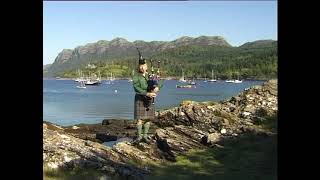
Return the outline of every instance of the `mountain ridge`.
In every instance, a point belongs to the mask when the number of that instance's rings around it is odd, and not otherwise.
[[[152,55],[157,54],[169,49],[173,49],[185,46],[196,46],[205,47],[209,46],[231,48],[236,47],[231,45],[221,36],[206,36],[195,37],[183,36],[174,40],[170,41],[147,41],[141,40],[129,41],[122,37],[117,37],[109,41],[107,40],[100,40],[96,42],[78,46],[73,49],[64,49],[59,53],[50,67],[46,69],[45,76],[53,76],[60,72],[73,69],[82,67],[89,63],[100,62],[106,62],[115,60],[120,59],[131,59],[137,56],[137,52],[136,47],[138,47],[143,55],[147,57]],[[269,42],[263,42],[266,40],[257,40],[259,41],[248,42],[238,47],[250,48],[256,44],[264,44]]]

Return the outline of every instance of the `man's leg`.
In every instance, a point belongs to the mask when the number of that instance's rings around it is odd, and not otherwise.
[[[150,122],[149,121],[147,122],[144,123],[144,127],[143,131],[144,129],[143,136],[144,141],[148,143],[150,141],[146,138],[148,137],[148,133],[150,126]]]
[[[136,141],[138,141],[138,142],[142,140],[143,137],[142,132],[142,127],[143,121],[142,120],[138,120],[137,123],[137,136],[138,136]]]

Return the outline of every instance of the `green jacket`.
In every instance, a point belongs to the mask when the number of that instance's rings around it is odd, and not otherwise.
[[[132,79],[133,79],[133,86],[136,93],[136,94],[145,95],[146,95],[147,91],[148,84],[147,83],[148,80],[146,76],[145,78],[141,73],[135,73],[135,74]],[[163,84],[164,80],[160,80],[159,85],[159,91],[163,86]]]

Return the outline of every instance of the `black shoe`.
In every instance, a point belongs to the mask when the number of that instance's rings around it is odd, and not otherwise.
[[[141,137],[136,138],[133,142],[133,145],[136,145],[140,143],[141,141],[142,143],[143,138]]]
[[[149,144],[150,144],[150,140],[146,139],[148,138],[144,138],[143,137],[142,142]]]

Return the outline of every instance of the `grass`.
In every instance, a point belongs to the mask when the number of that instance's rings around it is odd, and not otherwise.
[[[170,179],[179,180],[205,180],[209,179],[218,180],[277,180],[277,116],[273,116],[268,118],[256,127],[262,128],[266,131],[275,133],[268,136],[260,135],[249,133],[242,135],[236,139],[231,140],[227,140],[222,143],[223,148],[217,148],[195,149],[191,150],[184,155],[181,155],[176,158],[177,162],[172,162],[158,163],[152,162],[145,164],[140,164],[136,161],[129,161],[128,164],[140,167],[148,166],[151,171],[152,169],[152,174],[146,177],[147,180],[166,180]],[[104,173],[93,169],[79,170],[73,170],[69,171],[63,170],[54,170],[44,167],[44,180],[62,179],[71,180],[75,179],[79,180],[94,179],[99,179]],[[122,179],[119,177],[112,177],[112,179],[118,180]]]
[[[180,180],[207,180],[205,179],[224,180],[273,180],[277,179],[277,137],[276,135],[265,137],[247,134],[236,140],[231,140],[224,143],[224,148],[199,149],[190,151],[185,155],[178,156],[176,162],[172,163],[165,163],[153,168],[155,170],[153,174],[147,177],[148,180],[165,180],[169,179]]]
[[[266,116],[264,121],[259,123],[258,124],[259,127],[270,132],[275,132],[275,134],[278,130],[277,124],[277,120],[278,118],[276,113],[275,115],[271,116]]]
[[[47,180],[89,180],[93,180],[97,179],[98,180],[104,175],[103,172],[93,169],[84,169],[86,170],[80,169],[68,170],[56,169],[52,169],[46,166],[43,167],[44,178],[42,179]]]

